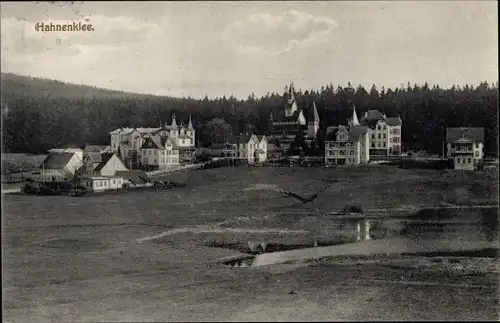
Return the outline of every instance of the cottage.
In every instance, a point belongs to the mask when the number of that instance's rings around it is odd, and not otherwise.
[[[80,182],[88,191],[95,192],[103,191],[108,190],[116,190],[122,188],[123,182],[123,178],[118,176],[110,176],[104,177],[95,176],[91,177],[82,177]]]
[[[40,181],[50,181],[55,182],[66,181],[73,177],[78,170],[83,164],[81,156],[78,152],[66,152],[50,151],[49,153],[42,163],[40,167],[41,171],[40,174]]]
[[[117,171],[123,171],[128,170],[123,161],[113,152],[107,152],[103,153],[90,153],[85,155],[82,168],[78,172],[83,176],[114,176]]]
[[[446,136],[447,150],[447,158],[452,161],[454,169],[461,170],[473,170],[478,168],[484,157],[483,146],[484,148],[484,128],[480,127],[470,128],[452,128],[447,128]]]

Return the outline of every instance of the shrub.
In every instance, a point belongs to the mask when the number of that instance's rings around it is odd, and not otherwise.
[[[361,206],[359,205],[348,205],[344,207],[343,210],[344,213],[363,213],[363,210]]]

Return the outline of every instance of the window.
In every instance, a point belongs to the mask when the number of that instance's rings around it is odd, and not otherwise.
[[[104,185],[105,188],[106,186],[107,188],[108,184],[105,180]]]
[[[372,148],[375,148],[375,143],[373,141],[371,144]]]
[[[381,130],[381,126],[379,125],[377,125],[377,130]]]
[[[475,157],[479,157],[479,152],[476,151],[475,153]]]
[[[381,139],[381,134],[379,132],[378,136],[378,139]]]
[[[471,163],[471,158],[469,156],[468,160],[468,163]]]
[[[375,134],[372,134],[372,139],[375,139]]]
[[[384,132],[383,136],[383,139],[386,139],[386,134]]]
[[[383,146],[385,149],[386,146],[386,142],[383,142]]]
[[[383,129],[384,130],[386,130],[386,126],[384,124]]]
[[[148,150],[149,153],[147,154],[151,155],[152,154],[151,150]]]
[[[114,180],[112,180],[112,184],[116,184],[116,181]]]

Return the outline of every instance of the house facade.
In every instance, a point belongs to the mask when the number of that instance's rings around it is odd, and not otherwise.
[[[353,125],[362,125],[368,128],[368,132],[370,143],[370,155],[401,155],[401,139],[402,121],[399,116],[397,117],[389,117],[377,110],[370,110],[365,113],[362,119],[358,123],[356,113],[350,121],[348,122]]]
[[[124,171],[128,169],[122,160],[118,156],[115,152],[105,152],[103,153],[90,153],[85,155],[84,158],[82,167],[79,173],[83,176],[88,176],[92,177],[99,176],[114,176],[117,171]]]
[[[46,182],[44,181],[53,182],[59,182],[66,181],[70,180],[81,167],[83,164],[82,155],[77,152],[67,152],[54,150],[49,152],[49,153],[42,163],[40,167],[40,180]]]
[[[95,176],[90,177],[82,177],[80,182],[88,191],[95,192],[110,190],[116,190],[122,188],[123,182],[123,178],[118,176],[109,176],[105,177]]]
[[[169,137],[162,137],[158,135],[147,137],[144,143],[140,149],[140,164],[150,169],[155,169],[159,170],[166,169],[170,166],[174,166],[180,164],[179,148],[173,138]]]
[[[328,127],[325,140],[325,165],[329,166],[336,165],[354,165],[367,164],[370,159],[369,141],[368,128],[360,125],[347,127],[341,125],[337,127]]]
[[[452,162],[454,169],[461,170],[475,170],[482,161],[484,157],[484,128],[480,127],[470,128],[463,128],[447,128],[446,136],[447,152],[447,156]]]
[[[235,158],[247,161],[249,164],[265,162],[267,159],[267,140],[266,136],[262,135],[258,136],[254,134],[246,134],[244,135],[236,136],[232,138],[230,143],[233,145],[234,149],[233,156]]]
[[[167,123],[159,127],[149,128],[120,128],[110,132],[110,141],[112,151],[119,153],[119,155],[126,163],[129,167],[138,166],[141,162],[140,152],[147,138],[154,136],[158,136],[164,138],[170,138],[179,148],[179,154],[180,162],[193,160],[195,152],[196,132],[192,124],[191,116],[186,127],[182,123],[178,125],[174,114],[172,117],[172,122],[169,126]]]

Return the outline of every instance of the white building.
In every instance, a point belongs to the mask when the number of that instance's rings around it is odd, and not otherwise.
[[[112,152],[106,152],[104,153],[90,153],[85,155],[82,166],[78,173],[84,176],[99,176],[103,177],[110,176],[115,176],[117,171],[124,171],[128,170],[123,161],[118,157],[116,153]]]
[[[51,150],[40,166],[40,181],[46,181],[57,182],[70,180],[81,167],[83,163],[81,151],[68,152],[63,149],[59,150]]]
[[[233,154],[236,159],[240,159],[245,160],[250,164],[264,162],[267,160],[267,139],[265,135],[258,136],[254,134],[246,134],[231,138],[231,144],[235,147],[235,151]]]
[[[480,127],[475,128],[447,128],[446,136],[447,150],[447,158],[453,160],[453,168],[459,170],[475,170],[484,157],[484,128]]]
[[[179,148],[179,155],[180,161],[188,161],[194,159],[196,136],[196,132],[192,124],[191,116],[189,117],[188,126],[182,124],[178,125],[174,114],[172,117],[172,122],[169,126],[166,122],[163,126],[152,128],[120,128],[110,132],[111,149],[116,152],[120,151],[120,157],[128,163],[129,167],[133,164],[140,164],[139,156],[141,148],[148,137],[157,136],[164,138],[170,138],[175,145]]]
[[[83,177],[80,182],[88,191],[95,192],[103,191],[108,190],[116,190],[122,188],[123,182],[123,178],[118,176],[109,176],[103,177],[96,176],[92,177]]]
[[[354,165],[367,164],[370,159],[368,128],[363,126],[358,125],[349,127],[341,126],[328,128],[325,140],[325,165]]]
[[[370,110],[366,112],[360,122],[357,122],[357,116],[354,109],[354,115],[349,121],[349,125],[362,125],[368,127],[368,131],[370,143],[370,155],[401,155],[401,134],[402,122],[399,117],[389,117],[377,110]]]
[[[140,149],[140,164],[151,168],[160,170],[170,168],[168,167],[178,165],[180,161],[179,148],[176,143],[176,140],[170,137],[153,136],[147,137],[144,143]]]

